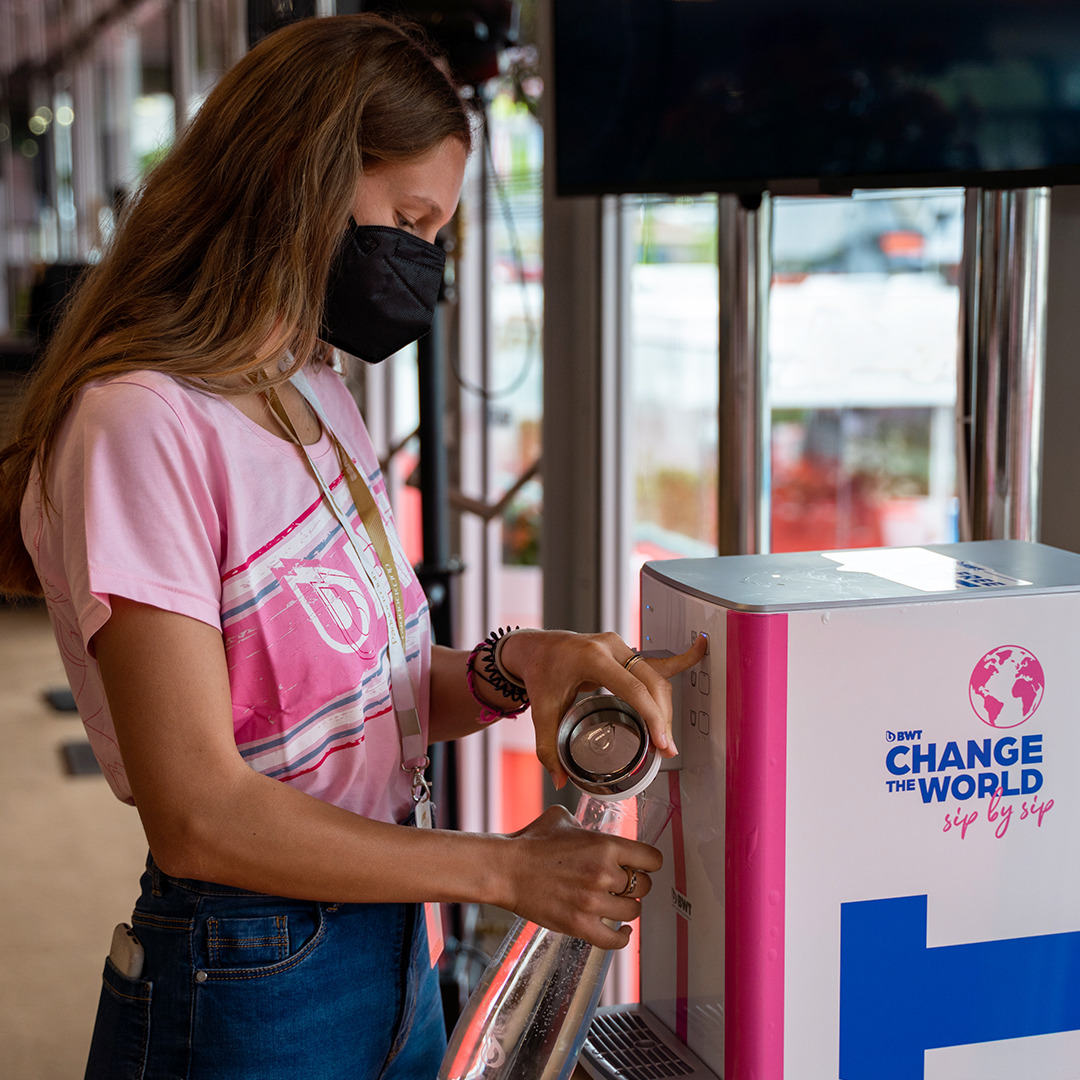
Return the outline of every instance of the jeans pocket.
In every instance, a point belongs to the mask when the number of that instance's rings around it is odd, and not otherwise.
[[[207,918],[206,923],[206,950],[208,965],[212,968],[241,966],[247,967],[273,964],[286,958],[290,953],[289,920],[286,914],[257,917]]]
[[[98,1008],[85,1076],[85,1080],[142,1080],[146,1066],[149,1036],[152,983],[148,980],[133,980],[122,976],[110,959],[106,959]]]
[[[316,949],[324,932],[323,915],[319,904],[279,901],[270,909],[260,897],[261,910],[249,908],[244,914],[234,905],[231,912],[220,908],[195,920],[191,959],[196,970],[196,983],[208,979],[262,978],[292,970]]]

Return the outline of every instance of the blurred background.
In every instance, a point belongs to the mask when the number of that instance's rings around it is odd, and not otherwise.
[[[552,174],[551,4],[546,0],[368,4],[342,0],[0,0],[0,439],[7,437],[26,379],[70,286],[108,243],[122,209],[223,72],[259,37],[290,20],[374,7],[402,12],[445,34],[477,116],[477,139],[458,216],[442,238],[451,259],[437,337],[375,368],[353,367],[349,378],[381,454],[410,558],[425,571],[442,642],[469,647],[497,625],[616,629],[634,646],[638,639],[638,573],[646,560],[726,553],[719,493],[725,473],[720,369],[724,195],[651,192],[557,197]],[[965,187],[953,185],[770,197],[762,359],[761,550],[787,551],[948,542],[959,537],[958,447]],[[82,750],[78,718],[44,696],[66,688],[43,610],[32,605],[0,606],[0,721],[8,738],[2,820],[5,990],[0,991],[0,1037],[7,1076],[59,1080],[81,1075],[100,967],[113,923],[127,917],[143,847],[135,812],[114,802]],[[1049,226],[1041,537],[1060,546],[1080,548],[1080,524],[1071,491],[1080,453],[1070,403],[1076,396],[1074,273],[1080,260],[1080,196],[1066,185],[1055,189]],[[436,764],[443,822],[469,829],[514,831],[556,797],[534,757],[530,724],[526,718],[495,726]],[[451,937],[483,944],[501,937],[502,913],[456,913]],[[464,947],[450,962],[449,994],[464,993],[482,961]],[[636,993],[632,958],[615,972],[608,997],[624,1001]],[[435,454],[445,471],[444,485],[432,494]]]

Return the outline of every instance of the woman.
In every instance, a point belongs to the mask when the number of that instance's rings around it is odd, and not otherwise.
[[[607,925],[633,919],[661,857],[651,846],[586,832],[555,808],[512,837],[423,829],[430,810],[422,773],[427,742],[460,737],[531,704],[539,757],[559,785],[566,780],[553,750],[558,719],[580,689],[603,684],[639,708],[658,747],[671,756],[669,676],[698,659],[703,644],[679,658],[623,666],[634,654],[617,636],[527,631],[493,635],[469,654],[431,645],[424,595],[403,554],[372,445],[334,364],[335,346],[374,363],[426,332],[437,297],[443,258],[433,239],[455,212],[470,144],[470,119],[438,61],[408,32],[373,15],[306,20],[269,36],[225,76],[132,207],[110,250],[79,287],[29,392],[18,438],[3,454],[2,589],[44,595],[92,747],[116,795],[138,808],[151,851],[132,923],[143,952],[141,966],[118,949],[107,963],[87,1077],[434,1077],[446,1041],[423,902],[488,902],[608,948],[624,946],[630,931]]]

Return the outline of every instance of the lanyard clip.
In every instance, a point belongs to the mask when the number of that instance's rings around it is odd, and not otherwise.
[[[417,804],[430,801],[431,788],[423,772],[430,763],[430,759],[425,755],[412,764],[402,764],[401,768],[405,771],[412,773],[411,782],[411,791],[413,802]]]

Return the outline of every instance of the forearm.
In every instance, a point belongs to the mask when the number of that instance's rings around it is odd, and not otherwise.
[[[648,874],[660,866],[659,852],[645,844],[580,828],[562,807],[553,807],[519,833],[507,836],[460,833],[387,824],[354,815],[252,771],[239,761],[229,784],[210,771],[183,807],[158,805],[144,820],[155,859],[165,872],[276,895],[330,902],[481,902],[493,904],[561,932],[586,939],[605,948],[621,947],[628,939],[628,929],[611,930],[611,925],[637,918],[640,898],[648,889]],[[639,869],[640,887],[634,896],[617,895],[626,882],[626,866]]]
[[[208,775],[206,786],[182,805],[160,806],[143,816],[153,855],[163,870],[175,876],[207,880],[254,891],[329,902],[410,902],[414,901],[483,902],[506,906],[513,891],[508,838],[393,825],[353,814],[255,772],[240,761],[235,774],[224,786]]]

